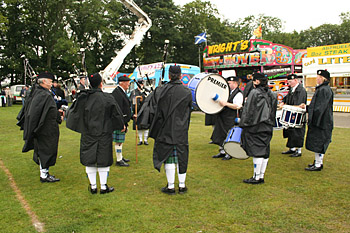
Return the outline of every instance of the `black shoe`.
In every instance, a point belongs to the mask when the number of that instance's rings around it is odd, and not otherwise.
[[[322,165],[319,167],[314,166],[305,168],[305,170],[310,171],[321,171],[323,169],[323,165]]]
[[[49,175],[45,178],[40,177],[40,181],[43,183],[48,182],[50,183],[55,182],[57,182],[61,180],[55,177],[55,176],[47,174]]]
[[[264,182],[264,178],[260,178],[259,180],[260,184],[263,184]]]
[[[130,162],[130,160],[123,157],[122,159],[125,163]]]
[[[248,179],[244,179],[243,181],[244,183],[253,184],[260,184],[261,183],[260,179],[258,180],[257,180],[253,177],[252,177]]]
[[[175,195],[176,193],[175,194],[175,189],[169,189],[168,186],[166,186],[161,189],[162,192],[167,194],[170,195]]]
[[[141,140],[137,145],[142,145],[143,144]]]
[[[300,157],[303,155],[301,153],[295,152],[295,153],[290,155],[289,157]]]
[[[116,166],[124,167],[128,167],[130,165],[128,164],[122,160],[116,162]]]
[[[90,193],[93,194],[97,194],[97,188],[93,189],[92,190],[91,185],[88,186],[88,191],[92,192]]]
[[[148,145],[150,144],[146,141],[145,140],[144,145]]]
[[[223,159],[222,157],[222,160],[229,160],[233,158],[233,157],[227,154],[226,155]]]
[[[293,154],[297,151],[294,151],[290,149],[287,151],[282,152],[282,154]]]
[[[114,187],[108,187],[108,185],[106,185],[106,189],[102,189],[100,190],[100,194],[104,194],[109,193],[114,191]]]
[[[179,188],[179,194],[183,194],[187,192],[188,191],[187,187],[182,187],[184,188],[180,187]]]
[[[222,153],[224,154],[220,153],[211,157],[214,158],[221,158],[225,157],[226,154]]]
[[[315,159],[313,163],[314,164],[308,164],[308,168],[309,167],[315,166]],[[322,166],[323,166],[323,165],[322,164]]]

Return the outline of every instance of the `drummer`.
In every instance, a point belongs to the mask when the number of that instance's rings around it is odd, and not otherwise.
[[[291,74],[287,76],[289,87],[289,91],[287,95],[283,98],[282,103],[278,105],[281,109],[285,105],[295,105],[306,104],[307,100],[307,94],[305,89],[299,82],[298,76],[295,74]],[[289,158],[290,157],[298,157],[302,156],[301,149],[303,146],[304,142],[305,128],[305,124],[300,128],[296,128],[290,127],[286,129],[283,129],[283,137],[288,138],[286,147],[290,148],[286,151],[282,152],[282,154],[290,154]]]
[[[238,116],[238,109],[242,108],[243,100],[243,96],[242,92],[239,88],[239,78],[237,77],[231,76],[226,79],[229,85],[230,89],[230,93],[229,97],[227,101],[219,100],[220,105],[224,106],[223,110],[216,115],[216,119],[213,132],[211,137],[212,143],[219,145],[219,153],[211,157],[216,158],[222,158],[222,160],[229,160],[233,158],[230,155],[226,154],[223,148],[223,144],[226,138],[228,131],[234,126],[235,120]]]

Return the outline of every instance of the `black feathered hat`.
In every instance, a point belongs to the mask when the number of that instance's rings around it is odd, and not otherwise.
[[[266,80],[267,78],[265,74],[263,73],[253,73],[253,80]]]
[[[225,79],[228,81],[232,81],[239,82],[239,78],[234,76],[230,76]]]
[[[129,78],[125,75],[124,75],[118,78],[118,82],[128,81],[132,80]]]
[[[102,82],[102,78],[99,73],[97,73],[90,75],[89,78],[90,85],[94,88],[97,88],[100,84]]]
[[[322,76],[328,80],[330,80],[330,73],[326,70],[319,70],[317,71],[317,75],[318,75]]]
[[[39,79],[43,78],[50,79],[53,81],[55,80],[55,79],[54,75],[46,71],[41,73],[36,77]]]
[[[287,80],[299,79],[298,78],[298,76],[297,75],[293,73],[294,74],[290,74],[287,76]]]
[[[181,74],[181,70],[180,66],[178,66],[175,64],[174,66],[170,66],[169,71],[170,73],[175,74]]]

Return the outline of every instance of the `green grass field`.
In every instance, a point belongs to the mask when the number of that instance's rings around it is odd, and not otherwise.
[[[350,232],[350,207],[349,148],[350,129],[335,128],[333,132],[333,140],[325,156],[324,169],[320,172],[303,171],[307,164],[313,161],[315,155],[304,148],[302,158],[290,158],[279,153],[285,149],[285,142],[280,131],[275,131],[271,144],[271,156],[265,176],[265,184],[255,186],[242,183],[242,179],[251,177],[253,172],[252,159],[224,161],[210,157],[217,153],[217,146],[208,144],[212,129],[204,125],[204,114],[192,113],[189,142],[190,146],[190,156],[186,182],[190,192],[184,195],[169,196],[160,192],[160,188],[166,185],[164,170],[159,173],[153,168],[152,157],[153,140],[149,140],[151,145],[138,147],[138,164],[135,163],[135,131],[129,131],[123,150],[124,157],[131,159],[130,168],[111,167],[108,183],[117,189],[114,193],[103,195],[92,195],[87,191],[88,183],[84,168],[79,161],[79,145],[80,135],[67,129],[64,123],[60,126],[59,157],[55,166],[49,171],[62,180],[54,184],[40,183],[38,166],[32,161],[32,152],[20,153],[23,145],[22,133],[16,125],[16,117],[21,105],[8,108],[0,108],[0,158],[13,175],[15,181],[31,208],[45,225],[46,232]],[[30,218],[22,207],[10,185],[10,181],[4,171],[0,168],[0,232],[36,232]]]

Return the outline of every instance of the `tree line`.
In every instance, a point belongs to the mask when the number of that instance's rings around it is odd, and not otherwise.
[[[23,59],[26,58],[37,73],[47,70],[65,79],[75,72],[73,64],[80,69],[86,68],[88,73],[98,72],[106,67],[128,39],[134,29],[137,17],[127,10],[119,1],[111,0],[1,0],[0,19],[0,79],[11,78],[11,84],[24,83],[24,70]],[[262,23],[263,39],[289,46],[295,49],[303,49],[310,47],[350,42],[350,12],[344,12],[339,16],[341,23],[337,25],[325,24],[299,32],[295,31],[291,33],[282,32],[283,22],[279,18],[262,15],[251,15],[233,22],[224,19],[210,2],[206,1],[195,0],[181,7],[174,4],[172,0],[133,0],[151,18],[153,25],[144,37],[140,45],[134,48],[125,60],[123,65],[120,69],[121,72],[132,72],[137,65],[158,62],[162,61],[164,43],[166,39],[170,40],[167,61],[172,62],[198,65],[198,45],[203,52],[204,44],[194,45],[194,36],[206,31],[208,35],[208,45],[226,42],[251,39],[253,30]]]

